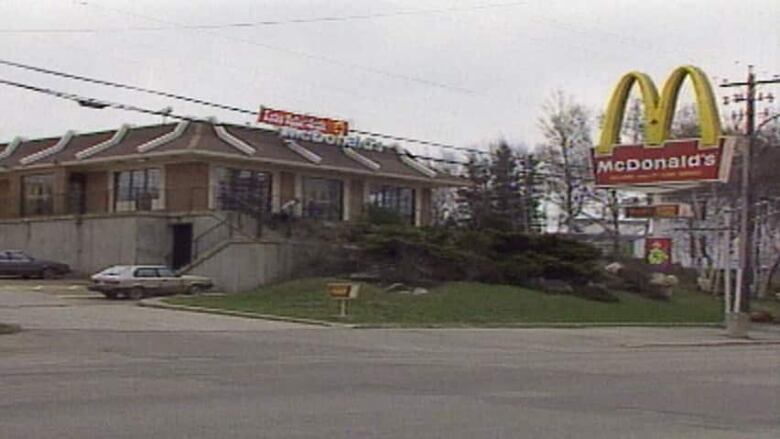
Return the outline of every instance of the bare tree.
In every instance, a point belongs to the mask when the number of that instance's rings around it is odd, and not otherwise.
[[[591,178],[590,161],[592,119],[588,110],[562,91],[558,90],[553,93],[542,108],[543,113],[538,122],[545,139],[541,147],[541,159],[548,174],[548,200],[561,210],[557,219],[559,231],[570,232],[574,231],[574,221],[583,211],[589,188],[588,183]]]

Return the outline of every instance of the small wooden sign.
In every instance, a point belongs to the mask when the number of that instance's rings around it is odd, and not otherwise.
[[[351,283],[328,283],[326,287],[328,293],[331,298],[338,299],[352,299],[357,298],[359,289],[359,284]]]
[[[327,283],[326,288],[328,293],[331,298],[340,302],[339,310],[339,317],[343,318],[347,317],[348,311],[347,303],[349,300],[357,298],[360,284],[356,283]]]

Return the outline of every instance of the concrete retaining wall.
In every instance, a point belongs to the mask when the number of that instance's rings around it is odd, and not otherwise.
[[[172,237],[170,225],[181,222],[193,223],[193,232],[195,237],[220,219],[207,215],[180,217],[135,214],[124,216],[65,217],[41,219],[9,220],[0,222],[0,249],[22,250],[38,258],[67,263],[74,271],[84,274],[90,274],[108,266],[116,264],[167,264],[172,250]]]
[[[0,249],[22,250],[35,257],[67,263],[75,272],[88,275],[115,264],[169,264],[172,248],[172,224],[193,223],[193,236],[197,237],[208,230],[214,230],[205,235],[204,243],[217,248],[208,258],[192,268],[188,273],[208,276],[215,280],[216,289],[229,292],[245,291],[270,282],[291,278],[302,262],[311,258],[306,254],[310,246],[302,243],[291,243],[282,239],[278,233],[268,230],[264,235],[273,240],[260,242],[251,240],[225,241],[228,235],[219,231],[227,225],[212,229],[222,218],[212,215],[184,215],[180,216],[137,213],[133,215],[70,217],[0,221]],[[233,238],[241,239],[240,235]]]
[[[301,243],[281,242],[246,242],[234,241],[225,244],[222,248],[207,259],[191,268],[188,273],[212,278],[220,290],[227,292],[240,292],[250,290],[259,286],[303,275],[299,270],[308,258],[306,245]]]

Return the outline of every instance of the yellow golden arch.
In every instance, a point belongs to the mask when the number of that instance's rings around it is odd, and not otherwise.
[[[632,86],[637,82],[639,86],[645,109],[644,119],[645,143],[649,145],[661,145],[668,139],[672,120],[674,116],[679,93],[684,80],[688,75],[692,82],[697,102],[697,111],[700,123],[702,145],[716,147],[721,133],[720,120],[713,92],[709,80],[702,70],[694,66],[686,65],[675,69],[665,83],[660,98],[655,85],[648,75],[634,71],[627,73],[621,78],[612,95],[605,114],[604,124],[599,143],[596,147],[596,155],[610,155],[615,144],[619,143],[620,129],[622,124],[627,103]]]

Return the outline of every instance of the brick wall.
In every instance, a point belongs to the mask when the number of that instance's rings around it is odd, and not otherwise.
[[[107,171],[98,171],[94,172],[89,172],[85,174],[85,205],[87,213],[101,213],[108,212],[109,192],[109,186],[108,181],[109,175]]]
[[[295,198],[295,183],[296,179],[294,173],[284,171],[280,173],[280,181],[281,185],[279,193],[280,195],[280,206],[287,202]]]
[[[209,187],[209,166],[205,163],[178,163],[165,165],[165,173],[166,211],[184,212],[202,210],[208,209]]]
[[[432,192],[431,188],[420,188],[421,194],[421,205],[416,208],[420,209],[420,225],[423,226],[431,225],[432,221]]]
[[[347,194],[349,201],[350,220],[358,220],[362,218],[365,201],[364,196],[365,183],[364,180],[353,179],[350,183],[349,188],[349,194]]]
[[[11,192],[10,194],[11,183],[9,178],[0,178],[0,218],[6,218],[10,217],[11,211]]]

